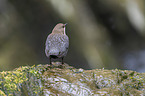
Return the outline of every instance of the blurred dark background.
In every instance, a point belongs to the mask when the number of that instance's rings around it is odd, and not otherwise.
[[[98,68],[114,69],[116,68],[123,69],[127,69],[134,70],[140,72],[145,72],[145,6],[145,0],[0,0],[0,71],[7,70],[11,70],[20,66],[28,65],[47,64],[49,61],[44,52],[46,38],[50,33],[56,24],[61,22],[64,23],[68,23],[66,30],[66,32],[70,39],[70,46],[68,54],[65,58],[65,62],[77,68],[91,69]]]

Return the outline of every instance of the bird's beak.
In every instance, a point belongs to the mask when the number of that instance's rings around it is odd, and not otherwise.
[[[63,24],[66,26],[68,23]]]

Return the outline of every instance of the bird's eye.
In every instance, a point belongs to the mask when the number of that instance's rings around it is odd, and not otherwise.
[[[65,26],[62,26],[63,29]]]

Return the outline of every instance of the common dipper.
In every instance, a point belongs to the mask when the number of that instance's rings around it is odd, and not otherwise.
[[[52,64],[51,62],[51,58],[55,59],[57,58],[61,58],[62,60],[62,64],[64,64],[63,59],[66,55],[68,51],[69,45],[69,39],[65,32],[65,27],[67,23],[66,24],[60,23],[58,23],[54,28],[52,31],[52,33],[48,35],[45,46],[45,53],[48,58],[49,58],[50,62],[50,64]]]

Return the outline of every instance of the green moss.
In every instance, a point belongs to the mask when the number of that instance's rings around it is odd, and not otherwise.
[[[32,80],[39,80],[36,78],[40,78],[40,76],[38,72],[38,70],[36,70],[35,66],[29,67],[31,66],[23,66],[19,68],[12,71],[6,71],[0,72],[0,81],[1,91],[6,94],[10,96],[10,95],[14,96],[15,95],[17,96],[22,94],[24,92],[21,92],[25,90],[24,89],[23,87],[26,85],[29,86],[29,84],[33,87],[29,90],[28,88],[28,91],[32,91],[34,94],[38,94],[39,93],[38,90],[40,91],[41,87],[40,89],[39,85],[37,85],[34,83],[37,83]],[[30,92],[26,93],[24,94],[30,94],[28,93]],[[31,83],[32,81],[34,84]]]
[[[7,96],[1,89],[0,91],[0,96]]]
[[[123,96],[132,95],[136,96],[145,95],[145,73],[138,73],[134,71],[126,70],[117,70],[119,69],[111,70],[99,69],[89,70],[77,69],[67,65],[68,64],[61,65],[56,62],[52,65],[46,65],[28,66],[24,66],[19,68],[12,71],[8,71],[2,72],[0,74],[0,94],[4,94],[1,96],[21,96],[22,94],[25,96],[42,96],[49,95],[54,96],[59,95],[64,96],[68,95],[85,96],[101,95],[104,96],[108,95],[109,96],[115,96],[113,95],[119,96]]]

